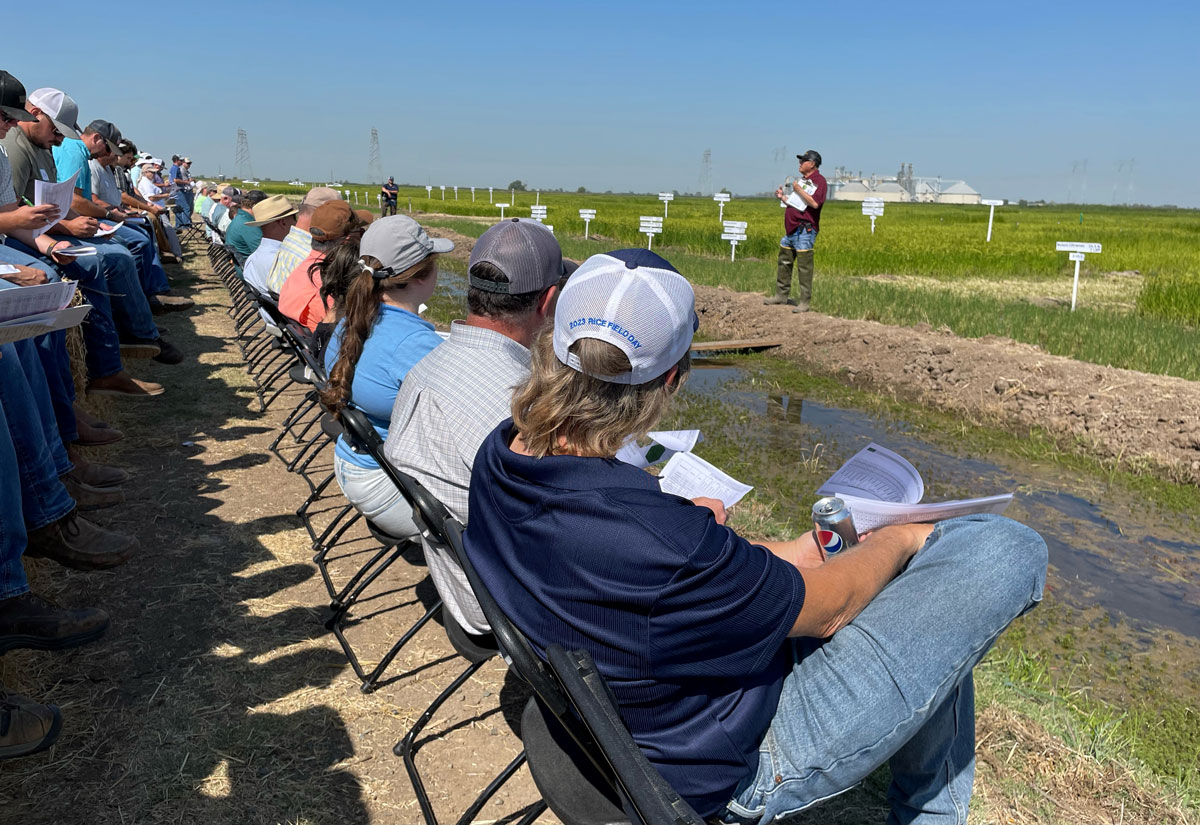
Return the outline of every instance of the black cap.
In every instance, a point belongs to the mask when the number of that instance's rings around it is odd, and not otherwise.
[[[102,136],[106,141],[111,150],[115,155],[120,153],[118,146],[122,139],[122,135],[119,129],[110,122],[98,119],[92,121],[85,127],[85,131],[92,131]]]
[[[821,155],[816,151],[810,149],[803,153],[797,155],[797,159],[801,161],[808,160],[812,161],[817,167],[821,167],[822,160]]]
[[[6,71],[0,70],[0,107],[7,115],[20,121],[31,122],[37,119],[25,110],[26,100],[26,90],[16,78]]]
[[[242,202],[244,206],[251,207],[264,200],[269,196],[261,190],[254,189],[256,190],[251,190],[242,195]]]

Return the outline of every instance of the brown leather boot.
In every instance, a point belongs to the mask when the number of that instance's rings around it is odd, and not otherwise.
[[[96,510],[122,503],[124,499],[124,495],[120,488],[114,487],[103,488],[85,484],[78,481],[70,475],[61,477],[62,483],[80,511]]]
[[[131,476],[128,472],[121,468],[90,462],[70,444],[67,449],[69,458],[74,467],[68,476],[78,482],[89,486],[102,488],[118,486],[130,480]]]
[[[56,650],[82,645],[102,636],[109,624],[109,617],[106,612],[97,608],[72,609],[61,607],[31,593],[27,593],[0,601],[0,653],[17,648],[48,650]]]
[[[165,390],[162,385],[153,382],[143,381],[133,378],[125,370],[116,374],[102,378],[96,378],[89,381],[85,392],[90,395],[109,395],[138,398],[161,395]],[[156,345],[155,355],[159,352]]]
[[[78,515],[75,509],[52,524],[30,531],[25,556],[49,558],[67,567],[80,570],[95,570],[111,568],[124,563],[131,557],[139,543],[131,537],[101,528]]]
[[[61,714],[57,706],[38,703],[19,695],[0,691],[0,760],[30,755],[49,748],[59,736],[62,723]]]
[[[114,428],[94,426],[83,418],[76,415],[76,426],[78,437],[74,443],[83,446],[105,446],[120,440],[124,437],[122,432]]]

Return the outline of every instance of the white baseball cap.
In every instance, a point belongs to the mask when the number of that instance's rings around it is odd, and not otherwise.
[[[595,338],[612,344],[626,353],[632,370],[618,375],[592,375],[599,379],[613,383],[639,385],[660,377],[679,362],[688,351],[698,324],[693,290],[690,283],[664,258],[646,249],[627,249],[591,256],[573,273],[561,293],[556,307],[553,338],[554,352],[560,362],[580,372],[584,372],[578,359],[569,348],[582,338]]]
[[[71,97],[60,90],[48,87],[44,87],[35,90],[29,94],[27,99],[29,103],[39,109],[48,116],[54,125],[66,138],[79,140],[81,130],[77,123],[78,117],[78,107],[76,103]]]

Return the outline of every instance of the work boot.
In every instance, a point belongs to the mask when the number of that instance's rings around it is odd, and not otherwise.
[[[111,568],[124,563],[131,557],[138,544],[134,538],[101,528],[78,515],[75,509],[53,523],[29,532],[25,556],[49,558],[67,567],[80,570],[95,570]]]
[[[90,462],[71,444],[68,448],[68,456],[74,467],[67,475],[76,481],[80,483],[99,488],[115,487],[130,480],[131,476],[128,472],[121,468]]]
[[[109,624],[109,617],[106,612],[97,608],[70,609],[61,607],[31,593],[27,593],[0,601],[0,653],[15,649],[57,650],[82,645],[102,636]]]
[[[160,336],[156,341],[160,348],[160,352],[152,358],[157,362],[170,365],[178,364],[182,362],[184,357],[181,351],[168,341]]]
[[[186,310],[194,306],[194,301],[190,298],[168,294],[161,294],[149,297],[148,302],[153,313],[157,315],[172,312]]]
[[[153,382],[143,381],[133,378],[125,370],[113,375],[91,379],[88,383],[86,391],[90,395],[107,395],[137,398],[145,398],[164,394],[165,388],[161,385]]]
[[[0,760],[30,755],[49,748],[56,740],[60,732],[62,723],[61,714],[57,706],[38,703],[19,695],[0,691]]]
[[[804,305],[806,311],[811,299],[814,268],[813,249],[799,251],[795,253],[798,308]]]
[[[763,305],[784,305],[792,303],[786,294],[782,295],[776,295],[763,301]]]
[[[94,426],[83,418],[76,415],[76,426],[78,437],[74,443],[83,446],[93,447],[109,445],[123,439],[123,433],[115,428]]]
[[[124,502],[124,495],[120,488],[114,487],[103,488],[90,485],[80,482],[68,474],[60,479],[72,499],[76,502],[77,508],[81,511],[98,510]]]
[[[792,266],[797,254],[795,250],[788,246],[781,246],[778,255],[776,298],[781,296],[786,299],[791,290],[792,274]]]
[[[161,349],[157,340],[129,337],[120,341],[119,348],[122,358],[151,358],[160,354]]]

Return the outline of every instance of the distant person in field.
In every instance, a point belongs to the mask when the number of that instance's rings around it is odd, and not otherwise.
[[[394,177],[389,176],[388,181],[381,187],[382,205],[382,216],[395,215],[397,210],[398,187],[394,181]]]
[[[793,304],[793,312],[807,312],[810,306],[814,268],[814,247],[819,228],[820,213],[828,192],[827,181],[818,171],[822,161],[821,155],[813,149],[798,155],[800,178],[793,183],[791,192],[786,192],[782,186],[776,189],[775,196],[785,204],[793,193],[805,204],[804,210],[787,204],[784,215],[785,236],[781,239],[778,260],[776,294],[763,302],[767,304]],[[790,298],[793,263],[796,269],[797,300]]]

